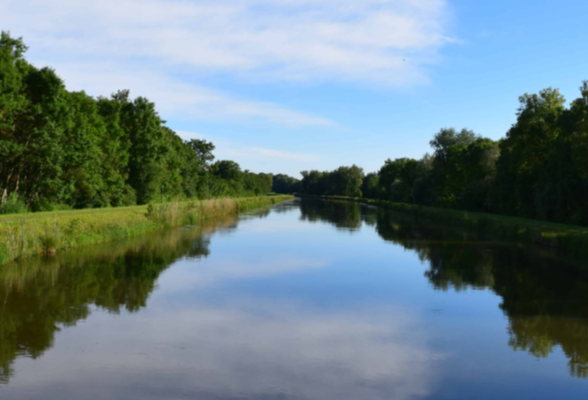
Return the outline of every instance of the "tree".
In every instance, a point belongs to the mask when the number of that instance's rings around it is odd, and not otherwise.
[[[555,144],[560,131],[559,119],[564,112],[564,105],[565,101],[558,90],[548,88],[537,94],[530,95],[526,94],[520,97],[520,105],[517,115],[517,122],[513,125],[500,145],[501,154],[497,166],[497,176],[500,212],[530,218],[540,216],[548,220],[553,214],[554,208],[552,185],[549,179],[549,162],[557,148]]]
[[[353,164],[351,167],[340,167],[334,171],[326,175],[327,183],[327,193],[333,195],[356,197],[362,197],[361,186],[363,182],[364,174],[363,169]]]
[[[283,194],[288,194],[295,193],[300,191],[300,181],[297,179],[284,174],[278,174],[273,176],[273,181],[272,188],[273,192]]]
[[[199,163],[202,169],[208,169],[209,164],[215,159],[213,152],[215,148],[214,144],[205,140],[197,139],[192,139],[186,143],[192,150],[196,154],[196,159]]]
[[[142,96],[130,101],[128,90],[122,90],[113,95],[113,99],[121,103],[121,125],[130,142],[128,170],[128,184],[135,190],[138,204],[144,204],[155,198],[159,193],[159,178],[160,168],[159,163],[165,151],[164,139],[164,132],[161,128],[163,122],[155,109],[155,105]]]
[[[310,171],[302,171],[301,192],[306,194],[317,195],[322,195],[327,194],[326,190],[327,188],[325,176],[326,173],[323,173],[316,170],[312,170]]]
[[[29,105],[29,100],[25,93],[25,79],[30,67],[23,58],[27,48],[21,39],[12,39],[7,32],[2,31],[0,38],[0,157],[3,161],[0,165],[0,187],[1,193],[0,204],[6,201],[10,192],[15,189],[14,178],[17,173],[18,165],[26,146],[18,128],[21,123],[21,116]]]
[[[113,206],[131,205],[136,203],[136,196],[133,188],[127,183],[128,177],[129,150],[131,145],[130,139],[120,125],[122,103],[116,100],[113,95],[110,99],[103,97],[99,97],[97,101],[98,112],[102,119],[105,126],[105,134],[101,139],[100,145],[103,157],[99,164],[102,166],[102,171],[105,187],[103,195],[107,197],[109,204]]]
[[[416,175],[418,164],[417,160],[406,158],[400,158],[393,160],[387,159],[378,173],[380,187],[382,188],[382,194],[385,199],[397,202],[412,202],[412,188],[417,176]]]
[[[377,173],[369,173],[364,177],[361,188],[362,196],[366,198],[374,199],[378,198],[380,194],[379,185],[379,178]]]

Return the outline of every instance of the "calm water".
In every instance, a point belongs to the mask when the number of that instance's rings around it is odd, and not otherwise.
[[[416,224],[388,212],[346,203],[295,201],[258,213],[208,222],[206,227],[188,227],[108,245],[92,247],[58,257],[0,268],[0,399],[142,399],[323,399],[588,399],[588,276],[566,266],[548,253],[509,244],[485,242],[459,233]]]

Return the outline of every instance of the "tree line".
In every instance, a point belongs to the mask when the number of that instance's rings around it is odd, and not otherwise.
[[[272,175],[242,171],[238,164],[228,160],[214,161],[214,144],[205,140],[183,141],[174,131],[167,127],[157,111],[154,103],[143,97],[131,98],[128,90],[122,90],[107,97],[94,98],[83,92],[73,92],[66,90],[64,83],[52,68],[36,68],[23,57],[27,48],[21,39],[12,38],[7,32],[1,32],[0,44],[0,212],[37,211],[60,209],[117,206],[144,204],[160,199],[163,191],[167,198],[203,198],[268,194],[272,189]]]
[[[365,174],[358,166],[341,167],[333,171],[302,171],[302,181],[290,183],[287,189],[303,194],[353,196],[430,206],[493,213],[572,224],[588,225],[588,123],[588,82],[584,82],[580,89],[581,95],[567,107],[559,90],[548,88],[536,94],[521,95],[516,121],[502,139],[496,141],[483,137],[468,129],[457,130],[453,128],[441,129],[430,142],[433,152],[419,159],[404,158],[388,159],[378,172]]]

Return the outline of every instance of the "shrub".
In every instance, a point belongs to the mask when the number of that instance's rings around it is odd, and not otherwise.
[[[24,213],[28,211],[26,204],[20,199],[18,197],[14,192],[8,198],[6,202],[0,205],[0,214],[15,214]]]

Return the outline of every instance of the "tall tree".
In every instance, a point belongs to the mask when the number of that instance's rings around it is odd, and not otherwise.
[[[553,199],[550,192],[552,188],[548,178],[549,173],[548,168],[549,162],[556,148],[554,144],[560,132],[559,119],[564,112],[564,106],[565,100],[558,90],[548,88],[537,94],[526,94],[520,97],[520,105],[517,115],[517,122],[513,125],[500,145],[501,154],[497,166],[497,175],[500,211],[509,214],[532,218],[538,216],[548,219],[553,215]]]

